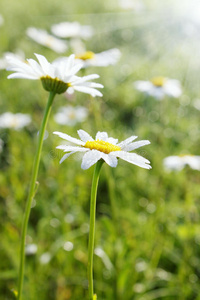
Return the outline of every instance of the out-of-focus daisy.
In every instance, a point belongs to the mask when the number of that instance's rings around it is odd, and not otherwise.
[[[28,244],[27,246],[26,244],[25,253],[27,255],[32,255],[36,254],[36,253],[38,249],[37,245],[35,244]]]
[[[68,48],[67,42],[59,39],[49,34],[46,30],[34,28],[35,27],[31,27],[27,29],[26,33],[28,36],[29,37],[36,42],[44,46],[49,48],[58,53],[64,53]]]
[[[165,158],[163,161],[164,166],[166,170],[175,170],[179,171],[181,170],[187,165],[191,168],[195,170],[199,170],[200,172],[200,156],[191,155],[187,154],[189,155],[170,156]]]
[[[15,58],[17,58],[21,60],[22,61],[26,60],[25,59],[24,52],[20,50],[19,50],[15,53],[9,52],[5,52],[2,57],[1,59],[0,57],[0,69],[2,70],[7,68],[8,66],[8,62],[6,58],[8,56]]]
[[[72,154],[78,152],[82,152],[86,154],[84,154],[81,167],[84,169],[88,169],[98,161],[102,158],[110,167],[116,167],[118,163],[118,157],[128,162],[136,165],[146,169],[150,169],[149,161],[141,156],[135,153],[131,153],[129,152],[143,146],[151,143],[147,140],[132,142],[138,137],[132,136],[118,144],[118,140],[108,136],[107,132],[97,132],[95,140],[86,132],[83,130],[78,130],[78,134],[80,138],[80,140],[72,137],[66,134],[59,132],[53,132],[57,135],[63,139],[68,141],[76,145],[61,145],[56,148],[61,149],[67,152],[63,157],[60,162],[61,163],[68,157]]]
[[[93,96],[103,96],[96,88],[103,88],[103,85],[89,81],[93,79],[99,78],[99,75],[93,74],[87,76],[79,77],[74,75],[81,69],[82,65],[76,63],[75,55],[71,55],[64,61],[56,61],[50,64],[45,57],[39,54],[35,54],[38,60],[38,62],[32,59],[27,59],[27,61],[23,62],[19,59],[13,57],[9,55],[6,57],[8,62],[9,68],[8,66],[7,70],[16,72],[9,75],[8,78],[21,78],[35,80],[41,80],[45,90],[59,94],[66,92],[72,93],[74,90],[90,94]]]
[[[78,106],[74,107],[73,106],[69,106],[67,107],[61,107],[58,112],[59,113],[55,114],[54,118],[57,123],[63,125],[74,126],[76,123],[85,121],[88,115],[88,109],[82,106]]]
[[[26,126],[30,124],[31,120],[31,119],[30,115],[26,114],[19,113],[15,114],[14,114],[10,112],[6,112],[1,115],[0,116],[0,128],[11,128],[16,130],[20,130]]]
[[[52,25],[51,29],[52,33],[59,37],[63,38],[67,38],[78,37],[82,38],[86,40],[92,37],[94,33],[94,31],[92,27],[88,25],[82,25],[77,22],[60,22],[62,23]]]
[[[163,99],[165,95],[172,97],[177,98],[182,94],[182,91],[180,83],[178,80],[165,78],[166,77],[156,77],[149,81],[135,81],[134,84],[135,88],[140,91],[144,92],[153,97],[154,97],[159,100]]]
[[[116,64],[119,59],[121,55],[121,53],[119,49],[115,48],[98,53],[95,53],[91,51],[87,51],[81,54],[77,54],[76,57],[77,61],[82,63],[84,68],[91,66],[105,67],[109,65],[113,65]]]

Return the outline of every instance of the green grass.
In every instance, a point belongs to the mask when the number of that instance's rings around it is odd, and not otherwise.
[[[200,300],[200,286],[199,282],[200,272],[200,229],[199,192],[200,172],[187,168],[181,171],[168,173],[164,170],[162,162],[166,156],[184,153],[199,155],[199,111],[194,108],[192,102],[199,97],[199,74],[200,66],[197,29],[199,25],[191,25],[189,10],[184,13],[169,1],[165,4],[155,1],[145,1],[147,9],[139,13],[121,11],[114,1],[85,2],[81,1],[25,1],[1,0],[0,11],[6,21],[0,29],[0,56],[6,51],[23,50],[27,58],[32,57],[34,52],[44,55],[51,61],[57,57],[56,53],[29,40],[25,33],[27,27],[32,26],[49,30],[51,25],[63,21],[78,21],[83,24],[94,25],[96,35],[86,43],[88,50],[99,52],[114,47],[120,48],[122,55],[120,61],[114,66],[87,69],[87,74],[96,73],[100,75],[98,82],[104,84],[103,99],[92,99],[88,96],[77,92],[73,104],[85,105],[90,111],[87,121],[70,128],[56,124],[53,117],[61,105],[69,105],[64,95],[56,96],[48,126],[49,137],[44,143],[38,179],[39,186],[31,213],[28,231],[27,242],[37,244],[38,248],[36,255],[26,257],[26,263],[23,298],[27,300],[69,300],[87,299],[87,256],[90,192],[93,168],[85,171],[80,168],[80,161],[72,156],[60,165],[61,151],[54,149],[61,141],[51,133],[56,130],[75,136],[78,129],[84,129],[94,136],[98,130],[107,131],[109,135],[123,140],[131,135],[138,135],[139,139],[149,139],[152,145],[142,148],[137,152],[151,161],[152,171],[144,170],[120,160],[117,169],[112,169],[104,165],[101,172],[97,199],[96,246],[102,248],[105,253],[104,257],[94,256],[94,270],[95,290],[99,300],[151,300],[156,299],[175,300]],[[14,299],[11,289],[17,289],[21,224],[27,195],[37,136],[48,94],[44,91],[40,82],[24,80],[7,80],[8,71],[0,71],[0,108],[1,114],[6,111],[28,113],[32,115],[32,124],[22,131],[0,130],[0,137],[4,142],[4,149],[0,156],[1,171],[0,176],[0,215],[1,219],[0,268],[0,300]],[[178,99],[167,98],[160,102],[145,96],[133,89],[133,81],[147,79],[159,75],[180,79],[183,87],[183,95]],[[45,265],[40,264],[40,256],[45,253],[49,253],[52,259]],[[64,251],[63,246],[66,241],[73,242],[73,251]]]

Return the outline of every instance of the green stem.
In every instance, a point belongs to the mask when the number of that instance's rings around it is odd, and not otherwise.
[[[17,300],[21,300],[22,295],[23,281],[24,276],[25,254],[25,248],[26,238],[28,223],[29,218],[31,209],[32,201],[35,194],[36,188],[36,183],[38,172],[43,141],[46,127],[47,123],[50,113],[52,105],[55,95],[55,93],[51,92],[50,92],[48,101],[46,106],[42,123],[39,134],[38,143],[33,166],[29,193],[27,201],[23,220],[22,229],[21,243],[20,256],[20,266],[19,270],[18,289],[18,295]]]
[[[101,160],[96,163],[94,171],[92,184],[91,193],[90,212],[90,227],[89,236],[88,255],[88,276],[89,296],[89,300],[93,300],[93,274],[93,262],[94,246],[95,226],[96,206],[96,199],[98,182],[100,173],[101,167],[103,163],[103,160]]]

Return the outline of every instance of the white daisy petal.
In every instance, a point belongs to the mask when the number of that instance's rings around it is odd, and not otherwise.
[[[134,142],[127,145],[123,147],[123,150],[126,151],[131,151],[136,149],[142,146],[144,146],[149,144],[151,143],[147,140],[141,140],[143,141]]]
[[[152,167],[148,164],[151,163],[146,159],[139,155],[135,153],[131,153],[123,151],[116,151],[116,156],[130,163],[134,164],[143,168],[149,169]]]
[[[123,146],[124,147],[130,143],[138,137],[136,136],[132,136],[123,141],[118,144],[118,146],[122,148],[123,150]]]
[[[108,134],[106,132],[102,132],[98,131],[95,138],[97,140],[101,140],[106,141],[108,137]]]
[[[69,152],[71,153],[66,153],[61,159],[59,163],[61,164],[62,162],[72,154],[76,153],[74,152]]]
[[[80,145],[84,145],[85,144],[81,141],[66,134],[59,132],[56,131],[52,133],[55,134],[62,138],[63,139],[64,139],[70,142]]]
[[[115,151],[113,152],[112,152],[108,154],[102,153],[102,158],[108,165],[112,167],[116,167],[118,163],[118,160],[115,155]]]
[[[87,151],[87,149],[83,147],[74,146],[68,145],[62,145],[55,147],[58,149],[64,150],[64,152],[71,152],[71,151],[75,152],[80,151],[78,152],[83,152]]]
[[[96,150],[92,150],[87,152],[86,152],[83,157],[82,161],[81,168],[85,170],[89,168],[93,165],[100,159],[101,159],[102,155],[102,153]]]
[[[86,131],[82,130],[79,130],[77,131],[79,136],[82,141],[86,143],[88,141],[93,141],[94,140]]]
[[[87,87],[83,85],[81,86],[82,85],[78,86],[80,85],[76,86],[75,83],[73,87],[74,90],[88,94],[91,94],[92,97],[98,96],[101,97],[103,96],[103,94],[97,90],[89,87]]]

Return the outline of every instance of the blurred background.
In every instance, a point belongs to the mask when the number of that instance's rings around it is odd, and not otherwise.
[[[48,95],[39,81],[17,79],[7,80],[5,53],[10,52],[22,58],[35,58],[34,53],[42,54],[50,61],[62,56],[89,51],[99,53],[114,48],[119,50],[122,56],[107,67],[91,66],[80,71],[79,75],[97,73],[101,77],[96,81],[104,85],[103,97],[92,98],[86,94],[76,92],[72,95],[56,95],[44,142],[38,179],[39,185],[32,207],[28,229],[23,300],[68,300],[87,299],[87,256],[90,190],[93,168],[85,171],[80,168],[81,160],[80,156],[72,156],[60,165],[62,154],[56,147],[62,142],[51,132],[60,131],[77,137],[77,129],[84,129],[94,137],[97,131],[107,131],[109,136],[123,140],[132,135],[137,135],[139,140],[148,139],[152,145],[139,149],[137,153],[151,160],[152,170],[144,170],[120,160],[116,170],[104,165],[101,172],[98,191],[94,265],[95,290],[99,300],[145,300],[162,299],[171,300],[200,300],[200,213],[200,172],[199,152],[200,140],[200,87],[199,83],[200,65],[200,1],[119,0],[85,1],[43,0],[25,1],[1,0],[0,5],[0,191],[1,240],[0,247],[0,298],[4,300],[16,299],[13,292],[17,287],[21,224],[26,201],[38,133]],[[27,29],[31,27],[44,30],[53,37],[52,26],[62,22],[77,22],[82,26],[88,25],[94,34],[86,38],[80,36],[60,38],[65,44],[65,51],[52,50],[52,37],[43,46],[28,35]],[[173,79],[178,93],[173,93],[174,89],[166,91],[164,85],[168,79]],[[146,81],[149,88],[137,88],[137,81]],[[168,156],[174,156],[172,164],[163,164]],[[64,121],[60,123],[57,114],[65,111]],[[84,107],[84,112],[75,113],[77,107]],[[159,98],[155,92],[163,92]]]

